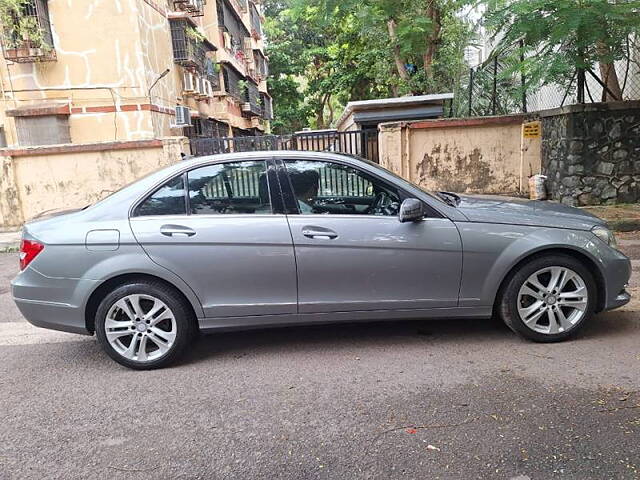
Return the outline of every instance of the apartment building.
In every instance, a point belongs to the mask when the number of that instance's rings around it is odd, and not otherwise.
[[[28,0],[18,13],[13,12],[14,24],[3,25],[2,59],[0,63],[0,85],[2,96],[0,106],[1,142],[10,148],[65,144],[89,144],[99,142],[128,142],[180,136],[237,136],[260,135],[268,131],[272,112],[272,101],[267,90],[268,63],[264,52],[263,19],[259,0],[48,0]],[[30,21],[21,23],[19,17],[29,17]]]

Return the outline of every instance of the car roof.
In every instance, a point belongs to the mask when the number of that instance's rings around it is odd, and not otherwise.
[[[183,166],[197,166],[202,164],[206,164],[231,161],[236,160],[243,160],[260,159],[276,157],[283,158],[308,159],[310,160],[319,159],[326,159],[330,158],[351,163],[371,163],[367,160],[353,155],[323,151],[322,152],[293,150],[266,150],[264,151],[256,151],[240,152],[217,154],[193,157],[190,157],[177,164]]]

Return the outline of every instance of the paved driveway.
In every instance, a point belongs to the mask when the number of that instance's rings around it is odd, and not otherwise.
[[[576,341],[551,346],[522,342],[496,321],[387,322],[221,334],[202,338],[181,366],[160,371],[134,372],[122,368],[102,354],[94,339],[35,329],[22,320],[9,298],[8,281],[16,272],[17,255],[0,255],[0,478],[121,478],[126,479],[251,478],[336,479],[371,478],[470,479],[474,478],[519,479],[568,479],[640,478],[640,317],[636,303],[623,311],[599,315]],[[640,258],[640,240],[630,239],[623,246],[635,258]],[[637,270],[632,281],[635,290],[639,284]]]

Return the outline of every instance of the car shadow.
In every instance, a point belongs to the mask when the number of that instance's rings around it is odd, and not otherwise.
[[[509,343],[524,343],[528,342],[518,337],[498,319],[486,319],[408,320],[404,321],[380,321],[285,327],[214,333],[201,335],[184,360],[185,364],[202,361],[212,357],[241,357],[259,350],[262,354],[283,351],[351,351],[370,348],[434,344],[445,347],[449,344],[460,346],[482,343],[487,346]],[[573,341],[622,337],[640,329],[637,312],[609,312],[596,315]]]
[[[364,322],[285,327],[214,333],[202,335],[186,357],[185,363],[201,361],[210,357],[227,356],[242,356],[257,349],[262,352],[331,350],[335,351],[364,349],[372,347],[393,347],[399,345],[424,344],[434,342],[441,344],[452,342],[458,344],[492,341],[502,342],[512,340],[514,336],[505,325],[495,319],[448,319],[442,320],[372,321]]]

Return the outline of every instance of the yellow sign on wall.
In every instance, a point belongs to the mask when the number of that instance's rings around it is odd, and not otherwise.
[[[534,121],[528,122],[523,124],[523,128],[522,130],[523,134],[523,138],[539,138],[541,135],[541,125],[540,121]]]

